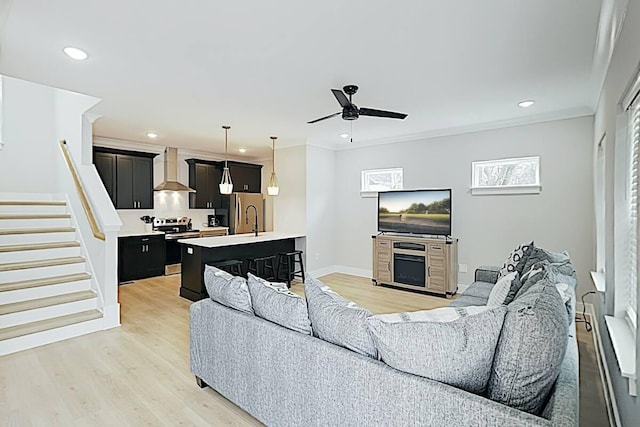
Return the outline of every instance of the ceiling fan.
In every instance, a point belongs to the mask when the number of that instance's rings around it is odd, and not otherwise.
[[[343,91],[336,89],[331,89],[338,102],[342,107],[342,111],[320,118],[308,122],[306,123],[311,124],[340,115],[341,113],[343,120],[355,120],[359,118],[359,116],[367,116],[388,118],[401,119],[405,119],[408,114],[367,108],[360,108],[352,102],[352,97],[358,90],[358,86],[354,85],[348,85],[343,87]],[[349,96],[347,100],[345,93]]]

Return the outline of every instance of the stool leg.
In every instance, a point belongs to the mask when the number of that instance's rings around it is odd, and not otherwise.
[[[302,258],[302,254],[299,254],[299,260],[301,272],[302,277],[301,277],[303,284],[305,280],[305,278],[304,267]]]
[[[291,257],[287,257],[287,284],[289,289],[291,286],[291,282],[293,278],[293,270],[292,261]]]

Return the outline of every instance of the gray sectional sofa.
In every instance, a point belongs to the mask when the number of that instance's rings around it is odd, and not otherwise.
[[[442,383],[394,369],[382,362],[308,335],[285,328],[254,315],[229,308],[209,299],[205,299],[191,305],[191,370],[202,386],[208,385],[268,426],[431,426],[484,425],[578,426],[578,355],[574,323],[569,328],[568,345],[560,368],[560,372],[540,417]],[[484,267],[476,271],[476,280],[451,306],[485,305],[490,292],[498,276],[497,269]],[[571,299],[571,314],[575,299]]]

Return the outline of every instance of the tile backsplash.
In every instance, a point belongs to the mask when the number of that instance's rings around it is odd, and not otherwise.
[[[144,222],[139,218],[146,215],[157,217],[177,217],[186,216],[192,219],[193,228],[198,229],[206,226],[207,216],[215,213],[215,209],[189,209],[188,196],[188,192],[154,192],[154,209],[148,210],[143,209],[119,210],[117,211],[123,223],[122,232],[140,232],[144,231]]]

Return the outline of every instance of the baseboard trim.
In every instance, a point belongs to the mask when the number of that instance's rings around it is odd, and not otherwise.
[[[369,278],[372,278],[372,271],[370,270],[362,269],[339,265],[333,265],[327,267],[309,272],[312,277],[318,277],[329,274],[334,273],[339,273],[357,276]]]
[[[455,293],[461,294],[465,291],[466,291],[469,286],[470,285],[464,284],[458,284],[457,287],[457,292]]]
[[[604,384],[605,405],[607,409],[610,426],[622,426],[621,422],[614,391],[602,343],[600,331],[593,304],[587,303],[584,306],[586,309],[585,313],[589,316],[593,329],[593,335],[594,347],[596,351],[596,358],[602,383]],[[576,313],[578,313],[578,304],[583,305],[580,303],[576,303]]]

